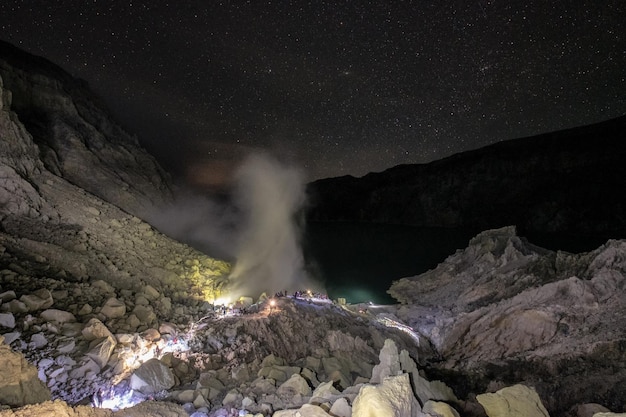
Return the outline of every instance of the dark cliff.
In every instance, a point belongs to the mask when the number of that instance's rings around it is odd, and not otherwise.
[[[314,221],[343,221],[406,224],[420,226],[463,227],[485,229],[514,224],[522,231],[575,233],[613,236],[626,233],[626,116],[596,124],[532,137],[506,141],[427,164],[398,166],[379,173],[371,173],[361,178],[345,177],[319,180],[308,185],[310,204],[308,219]]]
[[[26,129],[14,138],[15,128],[2,130],[3,149],[0,153],[6,157],[14,155],[3,162],[10,166],[22,165],[20,160],[28,154],[30,158],[40,160],[47,170],[133,214],[142,215],[153,205],[169,201],[171,194],[169,178],[153,157],[140,146],[136,138],[124,131],[111,117],[105,106],[83,81],[75,78],[56,65],[42,58],[31,55],[7,43],[0,41],[0,74],[4,91],[4,110],[10,110],[15,116],[14,125]],[[27,147],[29,152],[8,152],[8,149],[17,149]],[[17,147],[16,140],[23,144]]]

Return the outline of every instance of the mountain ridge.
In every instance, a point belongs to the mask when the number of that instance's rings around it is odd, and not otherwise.
[[[626,206],[618,190],[626,187],[626,170],[621,162],[626,155],[626,116],[594,124],[525,138],[508,140],[425,164],[399,165],[378,173],[371,173],[359,178],[346,176],[315,181],[308,185],[309,209],[307,216],[310,221],[344,221],[403,224],[428,227],[466,227],[482,230],[516,224],[521,233],[528,231],[599,234],[626,233],[626,219],[621,214]],[[586,194],[586,200],[576,198]],[[595,203],[606,203],[599,207]]]

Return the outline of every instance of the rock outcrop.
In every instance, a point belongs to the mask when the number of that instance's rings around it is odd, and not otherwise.
[[[154,205],[162,205],[171,199],[171,188],[168,177],[155,160],[138,144],[137,138],[130,135],[115,123],[103,104],[89,89],[84,81],[78,80],[47,60],[30,55],[0,40],[0,88],[2,100],[0,122],[3,149],[0,170],[22,174],[22,180],[44,168],[89,192],[135,215],[147,214]],[[41,203],[37,204],[36,185],[29,186],[12,174],[4,184],[6,191],[18,191],[24,195],[13,197],[12,205],[36,210]]]
[[[441,361],[433,365],[431,377],[455,374],[463,375],[453,390],[463,396],[521,382],[534,387],[550,412],[563,413],[576,403],[597,402],[614,409],[626,403],[623,390],[617,388],[626,378],[625,356],[622,348],[626,335],[623,325],[626,303],[621,295],[626,279],[626,241],[612,240],[594,251],[577,255],[564,252],[552,252],[532,245],[516,235],[515,228],[509,227],[484,232],[472,239],[468,247],[451,256],[436,268],[419,276],[396,281],[389,290],[390,294],[404,304],[396,312],[400,318],[431,341],[441,356]],[[591,384],[581,384],[581,380],[595,381]]]
[[[506,141],[423,165],[406,165],[394,167],[380,173],[371,173],[361,178],[345,177],[318,180],[310,184],[308,188],[310,210],[308,216],[310,220],[401,224],[430,227],[464,227],[474,230],[484,230],[514,224],[524,231],[551,232],[564,232],[574,234],[594,234],[605,237],[623,236],[626,231],[626,220],[622,214],[626,208],[624,200],[618,191],[626,188],[626,168],[622,162],[626,157],[626,116],[593,125],[521,139]]]

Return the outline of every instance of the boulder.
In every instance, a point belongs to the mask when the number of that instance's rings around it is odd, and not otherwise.
[[[361,387],[358,395],[353,402],[352,411],[352,417],[419,417],[421,414],[421,408],[413,393],[408,374],[404,374],[393,377],[386,377],[381,384],[377,385],[367,384]]]
[[[152,394],[160,391],[169,389],[175,385],[175,378],[172,370],[155,357],[142,364],[132,375],[130,381],[131,388],[139,391],[145,394]]]
[[[476,397],[477,401],[482,405],[486,413],[490,417],[549,417],[548,413],[534,389],[520,384],[504,388],[494,393],[481,394]]]
[[[86,355],[99,365],[101,369],[106,365],[116,345],[116,339],[112,336],[108,336],[103,338],[93,340],[90,344],[89,350]]]
[[[375,365],[372,371],[372,374],[370,382],[373,384],[381,383],[385,377],[396,376],[402,373],[397,345],[390,339],[385,339],[384,345],[379,354],[379,364]]]
[[[109,337],[113,337],[113,335],[104,323],[99,320],[95,318],[91,318],[87,323],[82,330],[82,335],[85,340],[90,341]]]
[[[38,377],[38,369],[33,365],[27,362],[23,355],[12,351],[9,346],[4,343],[4,337],[0,335],[0,404],[15,407],[20,407],[29,404],[33,404],[50,400],[51,394],[49,390]]]

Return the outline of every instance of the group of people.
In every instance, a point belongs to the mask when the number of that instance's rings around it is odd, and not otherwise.
[[[292,293],[292,298],[297,299],[324,299],[324,300],[328,299],[328,295],[324,293],[316,292],[310,291],[312,290],[307,290],[303,291],[299,290]],[[284,291],[275,293],[274,298],[289,297],[289,294],[286,290]]]

